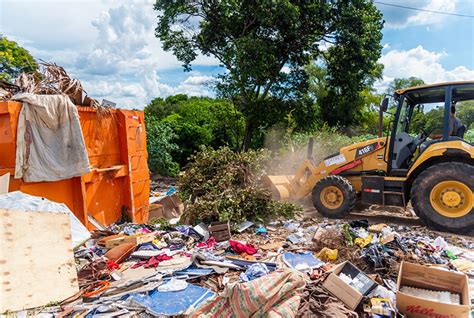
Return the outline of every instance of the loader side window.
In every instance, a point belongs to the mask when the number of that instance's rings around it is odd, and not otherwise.
[[[458,131],[457,137],[461,138],[470,143],[474,143],[474,86],[466,86],[453,89],[453,100],[456,101],[455,108],[455,117],[459,120],[463,127],[463,131]]]
[[[409,119],[408,117],[409,113],[408,109],[409,103],[408,105],[407,99],[404,99],[403,103],[400,110],[400,114],[398,120],[397,128],[396,132],[397,136],[399,133],[405,132],[407,131],[407,127],[409,123]]]

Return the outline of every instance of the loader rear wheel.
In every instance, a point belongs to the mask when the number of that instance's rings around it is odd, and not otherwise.
[[[314,207],[324,216],[330,218],[341,218],[347,215],[354,207],[356,199],[356,192],[350,182],[346,179],[340,176],[329,176],[320,180],[315,186],[312,191],[312,199]]]
[[[417,214],[425,224],[437,230],[448,231],[457,233],[468,234],[474,228],[474,199],[473,195],[474,187],[474,166],[464,163],[455,162],[451,163],[441,163],[428,168],[417,177],[414,182],[411,191],[411,196],[412,204]]]

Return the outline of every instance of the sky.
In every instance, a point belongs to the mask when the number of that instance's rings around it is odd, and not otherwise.
[[[192,72],[184,72],[182,65],[172,54],[163,50],[160,42],[154,35],[158,15],[153,9],[154,0],[27,0],[0,0],[0,33],[24,47],[37,59],[54,62],[64,67],[71,76],[80,79],[89,95],[100,100],[104,98],[116,102],[118,107],[142,109],[151,99],[181,93],[196,96],[214,96],[209,84],[222,69],[214,58],[200,55],[193,64]],[[463,80],[474,80],[474,18],[444,15],[393,7],[376,3],[383,14],[385,22],[382,44],[384,48],[379,62],[384,65],[384,78],[376,83],[377,90],[383,91],[394,78],[416,76],[428,83]],[[375,0],[380,2],[436,11],[474,16],[474,0]]]

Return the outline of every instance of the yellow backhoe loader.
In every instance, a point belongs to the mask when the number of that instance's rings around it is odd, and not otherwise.
[[[263,181],[271,187],[277,199],[295,201],[311,195],[314,206],[323,215],[330,218],[342,218],[352,210],[357,200],[367,204],[399,206],[406,207],[410,200],[416,214],[429,226],[436,229],[460,233],[470,233],[474,227],[473,191],[474,187],[474,145],[464,139],[465,126],[453,127],[452,108],[455,103],[474,99],[474,81],[435,84],[398,90],[391,96],[385,96],[380,105],[380,113],[387,112],[390,103],[393,118],[390,122],[386,136],[347,146],[316,164],[312,159],[312,143],[308,148],[308,157],[292,176],[266,176]],[[438,126],[439,134],[434,134],[434,127],[426,131],[423,126],[414,132],[416,113],[428,105],[436,109],[440,115]]]

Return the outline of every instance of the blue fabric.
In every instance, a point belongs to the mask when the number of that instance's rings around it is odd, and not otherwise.
[[[210,297],[214,297],[215,293],[209,290],[196,285],[188,284],[187,288],[183,290],[174,292],[160,292],[156,289],[144,295],[135,293],[130,295],[130,300],[146,308],[147,312],[153,315],[179,315],[183,313],[192,306],[196,307],[203,301]]]
[[[259,226],[256,230],[256,234],[264,235],[268,234],[267,229],[265,227],[261,226]]]
[[[248,267],[248,268],[245,273],[241,273],[240,276],[240,280],[244,282],[247,282],[259,277],[266,275],[270,272],[270,271],[265,264],[266,263],[255,263]]]

